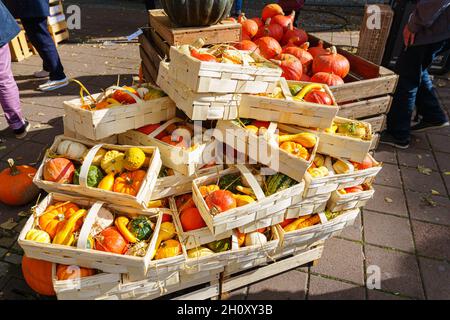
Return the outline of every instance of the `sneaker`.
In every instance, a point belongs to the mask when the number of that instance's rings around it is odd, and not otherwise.
[[[449,126],[450,125],[448,121],[442,123],[436,124],[429,123],[422,120],[415,125],[411,127],[411,131],[416,132],[422,132],[428,130],[437,129]]]
[[[26,120],[25,119],[25,123],[21,128],[13,130],[14,133],[17,139],[23,139],[27,134],[31,127],[31,124]]]
[[[38,90],[43,91],[50,91],[63,87],[67,86],[69,84],[69,80],[66,78],[59,80],[53,80],[55,81],[50,80],[43,84],[38,87]]]
[[[389,132],[383,131],[380,138],[380,143],[383,144],[388,145],[401,149],[407,149],[409,146],[409,142],[396,139],[395,137],[388,133]]]
[[[36,78],[46,78],[48,77],[50,73],[44,70],[43,70],[36,72],[32,75]]]

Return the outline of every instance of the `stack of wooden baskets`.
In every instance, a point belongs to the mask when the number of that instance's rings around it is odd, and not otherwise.
[[[20,234],[19,243],[28,257],[54,262],[53,285],[59,299],[151,299],[189,288],[197,288],[187,297],[194,298],[219,296],[224,288],[231,289],[239,285],[232,282],[223,284],[222,273],[231,278],[238,273],[255,268],[271,268],[267,274],[274,274],[296,266],[282,259],[303,257],[302,263],[319,259],[326,239],[338,234],[347,226],[353,224],[363,206],[375,194],[371,183],[382,167],[369,153],[373,137],[370,123],[338,117],[339,106],[331,90],[325,85],[318,85],[332,100],[332,105],[324,105],[292,99],[290,87],[305,88],[311,84],[300,82],[288,82],[281,77],[282,71],[274,65],[243,65],[201,61],[182,52],[179,46],[171,46],[170,51],[171,62],[160,62],[157,84],[168,96],[147,100],[122,87],[111,87],[112,91],[123,91],[134,99],[132,104],[99,109],[86,107],[85,97],[65,102],[65,135],[56,137],[35,177],[35,184],[50,193],[37,207]],[[90,167],[102,160],[99,150],[125,152],[133,147],[139,147],[146,155],[147,163],[139,190],[135,195],[123,194],[90,186]],[[111,214],[124,217],[125,221],[141,217],[152,225],[153,233],[138,249],[122,254],[97,250],[96,234],[108,225]],[[28,237],[30,230],[42,228],[43,216],[53,212],[56,219],[66,212],[58,210],[68,204],[83,208],[85,216],[75,241],[53,243],[36,241]],[[77,156],[71,151],[72,159],[81,162],[78,185],[45,181],[45,163],[61,155],[64,145],[86,148]],[[238,199],[244,203],[220,211],[206,199],[219,189],[229,189],[231,185],[246,194]],[[167,234],[167,222],[176,229],[173,235],[182,248],[179,254],[156,258],[155,254]],[[62,280],[57,277],[58,264],[97,269],[98,273],[77,279]],[[182,208],[190,201],[190,207],[197,208],[205,224],[202,228],[187,230],[181,218]],[[178,126],[193,134],[191,145],[180,146],[178,138],[169,140],[160,138]],[[363,136],[357,138],[340,132],[346,128],[365,130]],[[197,253],[213,242],[225,248],[206,254]],[[281,89],[283,98],[274,98],[269,94]],[[223,180],[232,176],[237,178],[223,187]],[[134,89],[149,88],[149,84],[140,84]],[[292,150],[283,146],[282,141],[292,144]],[[237,179],[243,185],[233,186]],[[90,96],[94,100],[104,94]],[[252,275],[252,281],[261,280]]]

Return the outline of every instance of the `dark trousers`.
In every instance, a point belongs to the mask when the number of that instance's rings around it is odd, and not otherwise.
[[[50,73],[50,80],[60,80],[66,77],[60,58],[53,40],[48,30],[47,17],[40,17],[36,18],[21,18],[22,24],[29,39],[32,44],[36,49],[43,61],[43,69]]]
[[[417,114],[422,117],[422,120],[433,124],[439,124],[449,120],[442,109],[432,85],[428,70],[436,56],[440,53],[450,48],[450,39],[441,42],[425,45],[413,46],[402,52],[398,59],[395,70],[399,77],[397,88],[393,98],[393,102],[387,120],[387,131],[397,139],[409,142],[410,138],[410,132],[411,118],[415,107],[417,107]]]
[[[152,10],[156,8],[155,0],[145,0],[146,8],[146,10]]]

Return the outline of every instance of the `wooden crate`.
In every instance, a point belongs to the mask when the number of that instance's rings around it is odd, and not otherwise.
[[[328,209],[333,212],[345,210],[349,210],[357,208],[364,207],[371,198],[372,200],[375,190],[371,187],[368,189],[363,191],[357,192],[352,193],[342,194],[337,190],[332,193],[327,205]]]
[[[147,205],[150,200],[152,191],[156,184],[158,174],[160,171],[162,164],[158,148],[152,147],[139,147],[148,155],[150,155],[150,164],[146,174],[143,180],[140,188],[136,196],[89,187],[86,181],[86,177],[90,166],[98,150],[101,148],[108,150],[117,150],[123,152],[132,147],[131,146],[104,144],[100,144],[67,137],[61,135],[55,137],[54,143],[48,150],[54,154],[58,154],[57,149],[60,142],[66,140],[80,143],[86,146],[89,150],[84,159],[80,171],[80,185],[59,183],[50,181],[44,181],[43,174],[45,164],[50,158],[48,153],[44,158],[36,174],[33,179],[34,184],[48,192],[58,192],[70,194],[75,194],[101,200],[110,203],[138,208],[147,208]]]
[[[198,93],[247,93],[251,94],[272,92],[280,79],[282,72],[281,68],[274,64],[268,64],[262,67],[202,61],[182,53],[177,47],[171,45],[170,52],[170,63],[171,73],[176,80],[182,83],[191,90]]]
[[[290,219],[311,214],[325,211],[328,201],[331,195],[331,191],[327,193],[320,194],[313,196],[309,197],[305,197],[302,201],[286,209],[285,215],[285,219]]]
[[[34,211],[25,224],[19,235],[18,242],[28,257],[41,260],[68,265],[74,265],[101,270],[105,272],[114,273],[126,273],[133,276],[140,277],[144,276],[149,266],[151,256],[155,248],[162,218],[162,211],[159,209],[148,209],[146,210],[114,205],[88,198],[51,193],[34,208]],[[87,240],[99,212],[103,208],[129,217],[140,216],[149,216],[155,223],[154,235],[150,241],[147,251],[144,257],[131,256],[101,251],[87,248]],[[65,202],[69,201],[76,204],[81,208],[85,208],[87,212],[79,234],[79,238],[76,246],[70,246],[57,244],[37,242],[25,239],[27,234],[36,224],[36,220],[44,213],[48,206],[57,202]]]
[[[146,125],[168,120],[174,117],[176,112],[176,108],[174,102],[168,97],[163,97],[146,101],[127,91],[135,99],[136,103],[116,106],[99,110],[85,110],[80,107],[86,103],[91,103],[90,99],[86,97],[73,99],[68,101],[64,101],[64,107],[66,123],[68,130],[79,133],[88,139],[93,140],[100,140],[115,134],[123,133],[129,130],[139,128]],[[122,87],[112,86],[103,93],[93,94],[93,99],[99,99],[114,90],[124,90]],[[140,85],[144,87],[152,85],[147,83]]]
[[[392,102],[392,98],[390,95],[386,95],[380,97],[372,98],[344,104],[340,104],[340,106],[337,116],[352,119],[361,119],[382,114],[388,114]]]
[[[154,42],[150,36],[150,29],[143,29],[143,33],[139,37],[139,42],[140,44],[139,49],[144,75],[145,80],[156,84],[158,73],[159,66],[160,62],[164,60],[164,54],[161,54]]]
[[[196,93],[189,89],[182,83],[178,81],[171,76],[170,64],[161,60],[158,74],[157,85],[176,103],[177,107],[183,111],[191,120],[230,120],[238,118],[238,109],[241,99],[241,95],[231,93],[227,94],[213,93]]]
[[[286,82],[282,77],[280,81],[280,85],[285,99],[280,99],[256,95],[243,95],[239,109],[239,116],[242,118],[250,118],[265,121],[269,121],[278,122],[286,124],[293,124],[304,127],[325,128],[329,128],[339,109],[331,91],[327,85],[321,84],[322,88],[326,91],[333,101],[333,106],[324,105],[302,101],[294,100],[289,89],[288,84],[297,84],[303,86],[307,86],[307,82],[292,81]]]
[[[169,46],[175,45],[188,44],[192,43],[199,38],[203,38],[205,40],[205,44],[213,44],[233,42],[239,42],[241,39],[241,24],[224,21],[215,25],[204,27],[174,27],[163,10],[158,10],[149,10],[149,23],[159,36],[167,42]]]
[[[13,39],[10,41],[9,45],[11,56],[11,60],[15,62],[19,62],[25,59],[26,59],[34,54],[33,51],[32,47],[27,40],[26,35],[24,30],[21,30],[17,36]]]
[[[67,23],[65,17],[63,5],[61,0],[50,0],[50,15],[48,18],[48,29],[56,45],[65,40],[69,39],[69,33]]]
[[[394,12],[389,4],[377,4],[376,6],[380,11],[380,28],[368,27],[368,20],[373,16],[373,12],[369,12],[368,10],[370,6],[366,4],[365,9],[365,14],[360,28],[358,49],[357,54],[362,57],[376,64],[381,64],[385,50],[386,45],[390,32],[391,27],[394,17]]]

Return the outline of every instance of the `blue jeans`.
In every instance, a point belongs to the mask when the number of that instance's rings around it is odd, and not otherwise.
[[[397,139],[402,141],[409,142],[410,138],[410,127],[412,114],[416,105],[418,115],[422,117],[423,121],[435,124],[440,124],[449,120],[442,109],[432,86],[432,82],[429,75],[428,70],[436,56],[450,47],[450,39],[441,42],[425,45],[413,46],[402,52],[395,67],[395,72],[399,75],[399,79],[396,91],[394,95],[392,105],[387,118],[387,131]]]
[[[241,14],[242,10],[242,6],[243,0],[235,0],[234,3],[234,9],[233,13],[234,15],[238,15]]]
[[[43,69],[50,73],[49,77],[51,81],[64,79],[66,76],[58,53],[54,42],[48,30],[47,17],[41,17],[37,18],[21,18],[22,24],[31,43],[36,49],[43,61]]]

